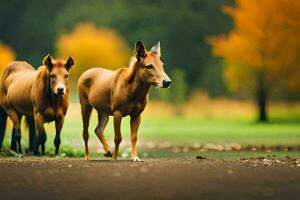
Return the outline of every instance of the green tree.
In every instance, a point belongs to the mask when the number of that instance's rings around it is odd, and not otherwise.
[[[115,69],[121,67],[127,66],[129,61],[130,55],[131,53],[127,45],[119,34],[112,30],[102,27],[98,28],[93,24],[87,23],[82,24],[78,24],[72,32],[61,35],[57,42],[57,53],[60,57],[65,58],[71,55],[75,60],[75,65],[76,65],[72,71],[70,78],[73,86],[77,86],[77,81],[81,74],[88,69],[96,66],[103,67],[111,69]]]
[[[54,52],[54,46],[57,35],[57,31],[62,31],[56,29],[54,23],[54,19],[64,6],[64,0],[51,0],[46,1],[32,0],[21,1],[17,0],[12,0],[8,1],[2,0],[0,3],[0,25],[1,29],[0,34],[0,40],[9,45],[17,52],[17,59],[25,60],[28,61],[36,66],[39,66],[44,55]]]
[[[222,93],[223,89],[222,82],[215,82],[214,88],[210,88],[210,84],[203,84],[203,79],[210,75],[205,73],[214,73],[221,74],[221,71],[212,71],[206,70],[210,65],[211,61],[215,59],[211,55],[210,47],[206,42],[206,35],[216,34],[229,31],[231,27],[231,22],[230,18],[221,12],[221,5],[230,1],[210,0],[202,1],[188,0],[184,1],[180,0],[157,0],[153,1],[141,0],[122,0],[124,1],[114,0],[109,1],[101,0],[91,0],[84,4],[79,0],[66,0],[68,6],[64,7],[63,11],[59,12],[55,20],[56,28],[60,30],[69,30],[73,29],[74,25],[83,22],[95,22],[98,27],[102,26],[114,29],[118,32],[128,41],[128,45],[131,46],[138,40],[142,40],[148,47],[159,40],[161,41],[163,53],[163,60],[166,65],[167,71],[174,69],[178,66],[184,66],[184,70],[189,80],[189,85],[193,88],[205,86],[209,91],[214,90],[219,90],[215,93]],[[76,15],[72,14],[76,10]]]

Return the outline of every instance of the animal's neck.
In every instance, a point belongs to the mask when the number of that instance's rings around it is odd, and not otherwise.
[[[53,106],[55,107],[59,107],[62,104],[63,100],[67,94],[61,95],[59,96],[53,93],[50,87],[47,90],[46,97],[47,101]]]
[[[135,62],[134,65],[129,68],[128,80],[128,84],[131,84],[131,91],[130,91],[133,96],[138,99],[142,99],[141,100],[145,99],[149,91],[151,85],[142,81],[139,74],[139,66],[138,62]]]
[[[45,93],[44,91],[46,101],[51,105],[55,107],[59,107],[63,101],[63,100],[67,94],[62,95],[64,96],[59,96],[55,94],[54,93],[51,88],[50,83],[50,76],[48,72],[46,75],[45,73],[46,78],[45,76],[46,83],[44,87],[44,89]]]

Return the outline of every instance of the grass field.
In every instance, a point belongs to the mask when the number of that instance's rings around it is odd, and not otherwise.
[[[235,117],[217,116],[207,115],[209,116],[190,116],[186,115],[180,117],[167,114],[169,107],[149,105],[151,106],[145,113],[139,131],[138,145],[142,152],[146,152],[152,157],[156,157],[160,155],[167,157],[177,156],[175,155],[190,156],[189,149],[185,149],[184,147],[191,147],[195,149],[199,149],[208,145],[223,145],[230,144],[244,146],[250,145],[255,146],[263,145],[268,146],[284,145],[300,147],[300,119],[296,113],[288,112],[280,114],[272,113],[271,122],[266,124],[256,123],[254,115],[240,116]],[[61,152],[67,155],[83,156],[82,123],[78,104],[71,104],[70,108],[67,115],[61,136],[62,142],[62,147]],[[93,113],[90,123],[90,146],[93,153],[96,154],[102,151],[102,146],[93,131],[97,123],[96,115]],[[123,119],[122,128],[123,141],[121,145],[121,152],[127,155],[130,150],[130,139],[129,117]],[[48,140],[46,148],[51,155],[54,151],[54,147],[53,143],[54,135],[54,123],[46,124]],[[105,131],[105,134],[111,146],[113,146],[113,130],[112,121],[111,119]],[[23,147],[27,147],[28,136],[27,131],[23,126]],[[10,140],[10,124],[6,133],[5,142],[5,147],[8,148]],[[225,157],[221,154],[211,154],[210,157]],[[169,149],[169,152],[154,151],[158,149]],[[238,157],[244,154],[233,154],[228,157]],[[177,145],[184,148],[178,150]],[[155,108],[159,110],[150,110]],[[178,153],[183,151],[183,154]]]

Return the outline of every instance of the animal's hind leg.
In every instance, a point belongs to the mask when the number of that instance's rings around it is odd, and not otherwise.
[[[34,150],[34,145],[36,134],[35,127],[34,118],[32,117],[26,117],[27,124],[29,128],[29,154],[33,154]]]
[[[8,113],[9,118],[11,119],[13,123],[13,127],[11,143],[10,149],[18,153],[22,153],[21,140],[21,132],[20,127],[21,119],[22,115],[21,115],[14,110],[8,110],[7,115]]]
[[[89,134],[88,130],[90,117],[92,111],[92,107],[86,100],[80,99],[81,107],[82,118],[83,124],[83,137],[85,145],[85,160],[90,160],[90,157],[88,145]]]
[[[17,152],[17,146],[16,133],[15,128],[13,128],[12,133],[11,142],[10,149],[15,152]]]
[[[99,111],[98,114],[98,124],[95,130],[95,132],[101,142],[103,146],[103,148],[105,152],[104,156],[108,157],[112,157],[112,154],[110,150],[109,146],[104,136],[104,130],[107,125],[107,124],[109,120],[109,116],[107,115],[101,115]]]
[[[7,116],[8,117],[6,112],[1,106],[0,104],[0,150],[1,150],[3,143],[4,136],[6,127],[7,120]]]

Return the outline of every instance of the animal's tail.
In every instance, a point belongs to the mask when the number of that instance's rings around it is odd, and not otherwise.
[[[7,117],[8,117],[7,114],[4,109],[0,106],[0,150],[1,150],[3,143],[4,136],[6,127]]]

